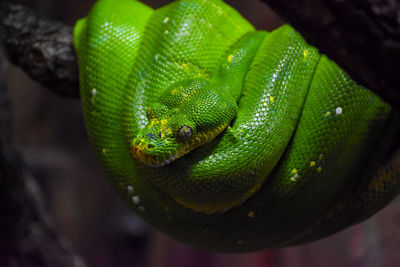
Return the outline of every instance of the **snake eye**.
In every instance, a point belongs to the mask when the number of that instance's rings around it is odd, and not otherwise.
[[[186,140],[192,137],[193,133],[192,129],[188,126],[184,125],[186,126],[182,126],[179,131],[179,138]]]

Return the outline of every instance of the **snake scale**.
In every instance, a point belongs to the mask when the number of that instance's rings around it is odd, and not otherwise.
[[[135,0],[99,0],[93,7],[87,17],[77,21],[74,32],[74,43],[79,61],[82,105],[89,139],[100,162],[119,194],[141,218],[173,238],[197,248],[222,252],[245,252],[274,247],[292,246],[324,237],[369,217],[395,197],[399,190],[399,168],[382,164],[382,160],[399,126],[397,113],[377,96],[355,82],[336,64],[307,43],[291,26],[285,25],[271,32],[258,31],[235,10],[221,0],[179,0],[155,10]]]

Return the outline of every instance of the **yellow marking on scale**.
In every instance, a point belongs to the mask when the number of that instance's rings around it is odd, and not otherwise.
[[[158,120],[154,119],[152,119],[150,124],[149,127],[150,128],[151,128],[156,124],[158,124]]]
[[[249,219],[250,218],[254,218],[255,217],[255,213],[252,211],[251,210],[248,214]]]
[[[182,66],[185,70],[188,70],[189,68],[189,64],[187,63],[183,63]]]
[[[231,53],[228,57],[228,62],[231,63],[232,61],[233,56]]]
[[[163,126],[167,124],[168,120],[166,119],[162,119],[161,121],[161,125],[163,125]]]
[[[293,168],[291,173],[294,175],[291,177],[290,176],[290,181],[295,182],[299,176],[298,171],[295,167],[294,170]]]
[[[305,49],[304,48],[302,55],[303,53],[303,57],[306,58],[308,54],[308,51]]]
[[[171,134],[172,132],[172,130],[170,128],[164,127],[161,129],[161,137],[164,138],[165,138],[167,134]]]
[[[327,117],[331,116],[331,112],[329,111],[325,113],[325,117]]]
[[[272,96],[270,96],[269,99],[271,103],[274,101],[274,97]]]
[[[316,162],[314,161],[310,161],[310,167],[314,167],[316,164]]]
[[[322,172],[322,167],[320,166],[317,168],[317,172],[320,173]]]
[[[140,142],[137,146],[138,149],[141,150],[144,148],[143,144],[142,144],[145,140],[143,137],[140,141]]]

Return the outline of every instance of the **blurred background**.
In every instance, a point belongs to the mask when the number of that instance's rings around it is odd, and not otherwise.
[[[367,221],[328,238],[309,244],[292,248],[262,251],[257,253],[241,254],[218,254],[197,250],[176,242],[150,227],[127,208],[112,190],[92,152],[87,139],[79,100],[60,97],[42,88],[19,69],[8,63],[7,68],[8,86],[12,99],[14,141],[22,153],[32,173],[44,192],[47,204],[59,231],[68,241],[89,267],[131,267],[142,266],[179,267],[188,266],[233,267],[250,266],[254,267],[283,266],[400,266],[400,235],[392,230],[400,226],[400,199],[398,198],[383,210]],[[95,0],[14,0],[14,2],[23,4],[46,16],[57,19],[71,25],[79,18],[84,17]],[[273,30],[284,22],[263,3],[257,0],[246,1],[232,0],[227,2],[237,9],[259,29]],[[153,7],[158,7],[169,2],[160,0],[142,1]]]

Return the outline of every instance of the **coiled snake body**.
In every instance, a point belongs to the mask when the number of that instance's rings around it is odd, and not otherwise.
[[[193,246],[215,251],[240,252],[298,244],[323,237],[368,217],[390,201],[399,191],[399,173],[385,167],[376,172],[398,125],[392,108],[371,92],[358,85],[333,62],[306,43],[294,29],[286,25],[272,32],[257,31],[233,9],[220,0],[182,0],[154,10],[137,1],[129,0],[99,0],[88,15],[77,23],[74,34],[74,42],[79,60],[82,104],[89,138],[105,170],[122,197],[146,221],[175,238]]]

